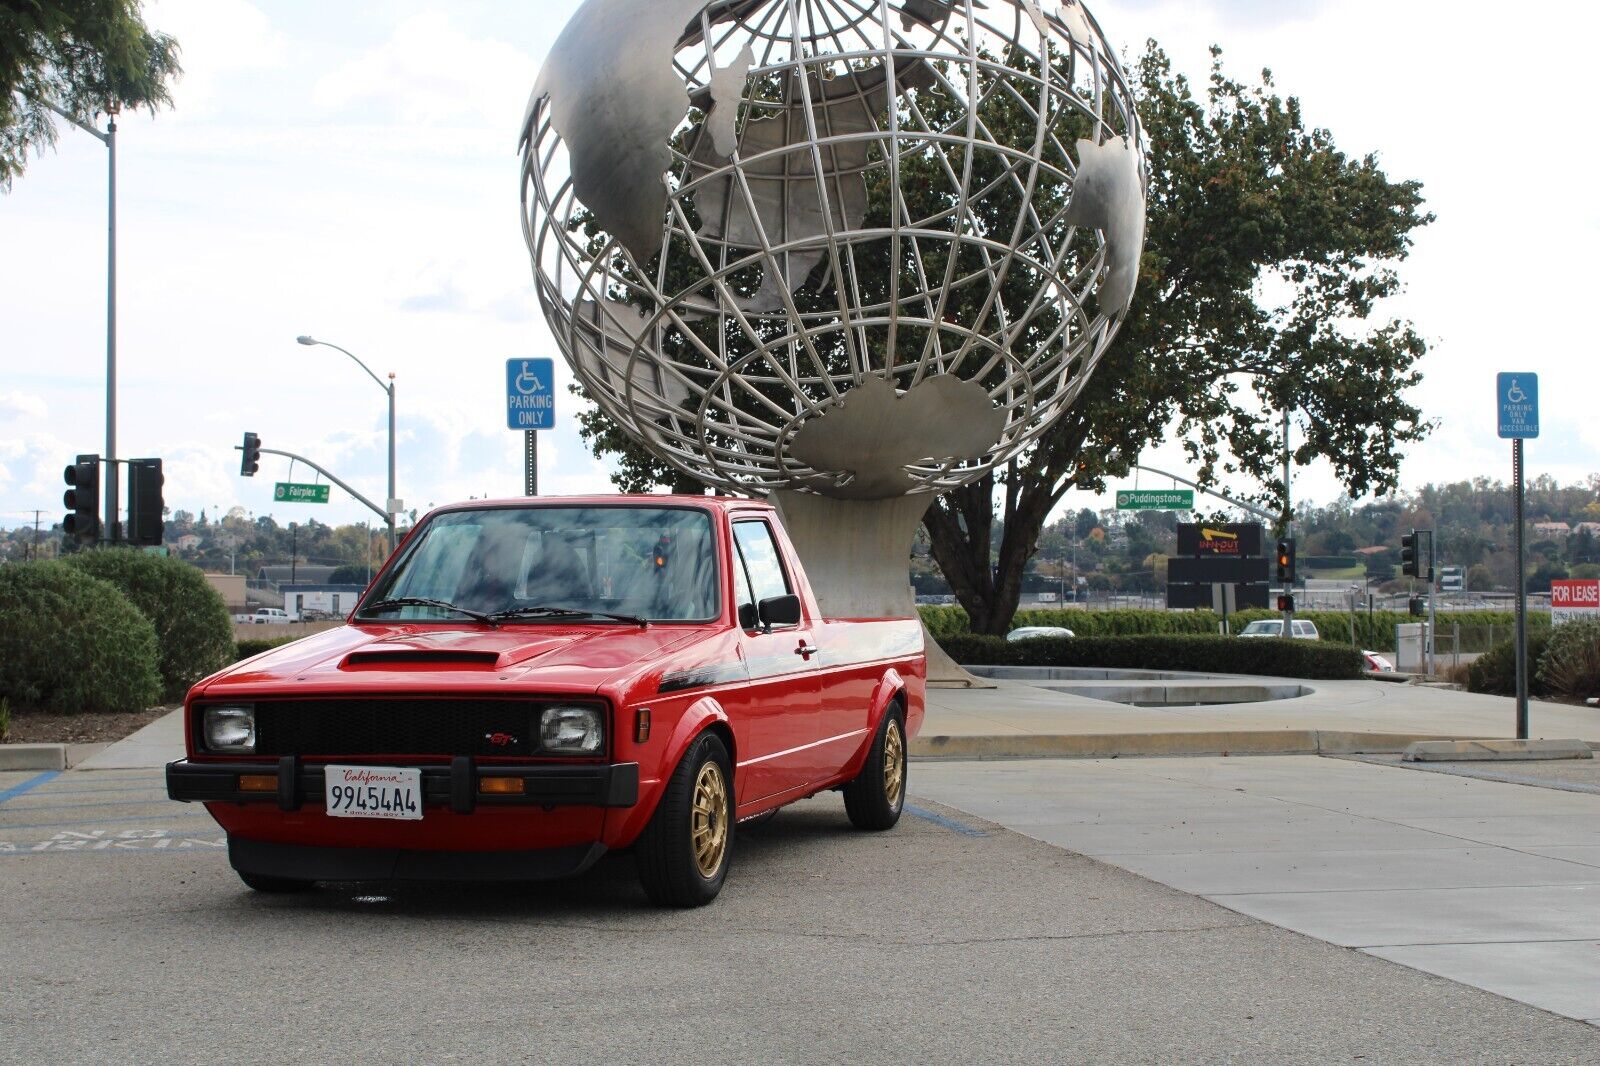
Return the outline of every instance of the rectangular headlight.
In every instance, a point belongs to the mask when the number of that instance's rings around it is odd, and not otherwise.
[[[203,736],[206,748],[212,752],[223,753],[254,754],[256,746],[255,708],[248,705],[206,707],[203,716]]]
[[[540,720],[540,748],[546,752],[577,754],[595,754],[601,751],[603,743],[602,711],[596,707],[576,705],[555,705],[544,708]]]

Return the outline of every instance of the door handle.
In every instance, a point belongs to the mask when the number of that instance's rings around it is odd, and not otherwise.
[[[809,658],[818,651],[817,647],[812,645],[808,645],[803,639],[794,650],[796,654],[801,656],[805,661],[809,662]]]

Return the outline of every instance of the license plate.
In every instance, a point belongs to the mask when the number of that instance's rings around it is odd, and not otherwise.
[[[333,817],[417,820],[422,818],[422,794],[420,769],[412,768],[328,765],[325,769],[326,813]]]

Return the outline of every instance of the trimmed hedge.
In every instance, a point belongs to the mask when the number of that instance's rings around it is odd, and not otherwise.
[[[1079,636],[1186,634],[1217,635],[1220,617],[1208,610],[1182,611],[1124,609],[1088,609],[1051,608],[1018,610],[1011,626],[1066,626]],[[1356,611],[1356,638],[1362,649],[1393,650],[1395,625],[1423,621],[1402,611],[1376,611],[1370,616],[1363,610]],[[1458,625],[1471,630],[1486,630],[1488,626],[1505,626],[1508,634],[1514,624],[1513,612],[1484,610],[1442,613],[1438,618],[1441,640],[1448,638],[1449,626]],[[969,621],[965,611],[957,606],[925,606],[918,609],[930,632],[937,638],[969,632]],[[1296,611],[1296,617],[1314,622],[1323,642],[1348,644],[1351,614],[1347,611]],[[1280,612],[1256,609],[1237,612],[1230,617],[1236,631],[1252,620],[1281,618]],[[1529,614],[1529,629],[1549,629],[1548,615]],[[1463,650],[1471,650],[1470,639],[1463,633]]]
[[[1468,690],[1472,692],[1511,696],[1515,696],[1515,639],[1499,643],[1473,661],[1468,668]],[[1536,696],[1547,695],[1536,668],[1544,654],[1553,631],[1547,626],[1536,630],[1530,625],[1527,634],[1527,654],[1530,694]]]
[[[1209,635],[1043,638],[1012,642],[993,636],[958,635],[938,639],[940,646],[960,664],[1117,668],[1260,675],[1312,679],[1353,679],[1362,676],[1363,660],[1358,649],[1329,643],[1280,639],[1242,639]]]
[[[0,697],[8,698],[14,709],[39,709],[62,713],[139,711],[158,701],[161,691],[156,634],[149,620],[113,585],[56,560],[0,566]]]
[[[291,637],[282,637],[270,639],[247,638],[236,642],[233,661],[237,662],[303,638]]]
[[[181,700],[191,685],[227,664],[233,641],[233,626],[223,598],[210,586],[199,569],[180,560],[124,548],[103,548],[75,553],[66,560],[68,565],[115,585],[154,626],[159,646],[159,667],[166,699]]]

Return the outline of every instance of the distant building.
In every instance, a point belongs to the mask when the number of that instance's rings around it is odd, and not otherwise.
[[[1580,522],[1574,528],[1574,533],[1581,532],[1586,532],[1595,537],[1600,537],[1600,522]]]
[[[291,582],[298,584],[326,584],[337,567],[325,565],[299,564],[264,565],[258,569],[257,580],[266,583],[275,591],[282,591],[282,586]]]
[[[1567,522],[1534,522],[1532,528],[1536,538],[1548,538],[1555,539],[1568,537],[1572,532]]]
[[[307,612],[343,621],[365,590],[365,585],[315,583],[310,584],[283,584],[280,589],[283,595],[283,607],[291,621],[300,621]]]
[[[241,613],[247,610],[246,577],[243,573],[237,575],[204,573],[205,579],[222,597],[230,613]]]

